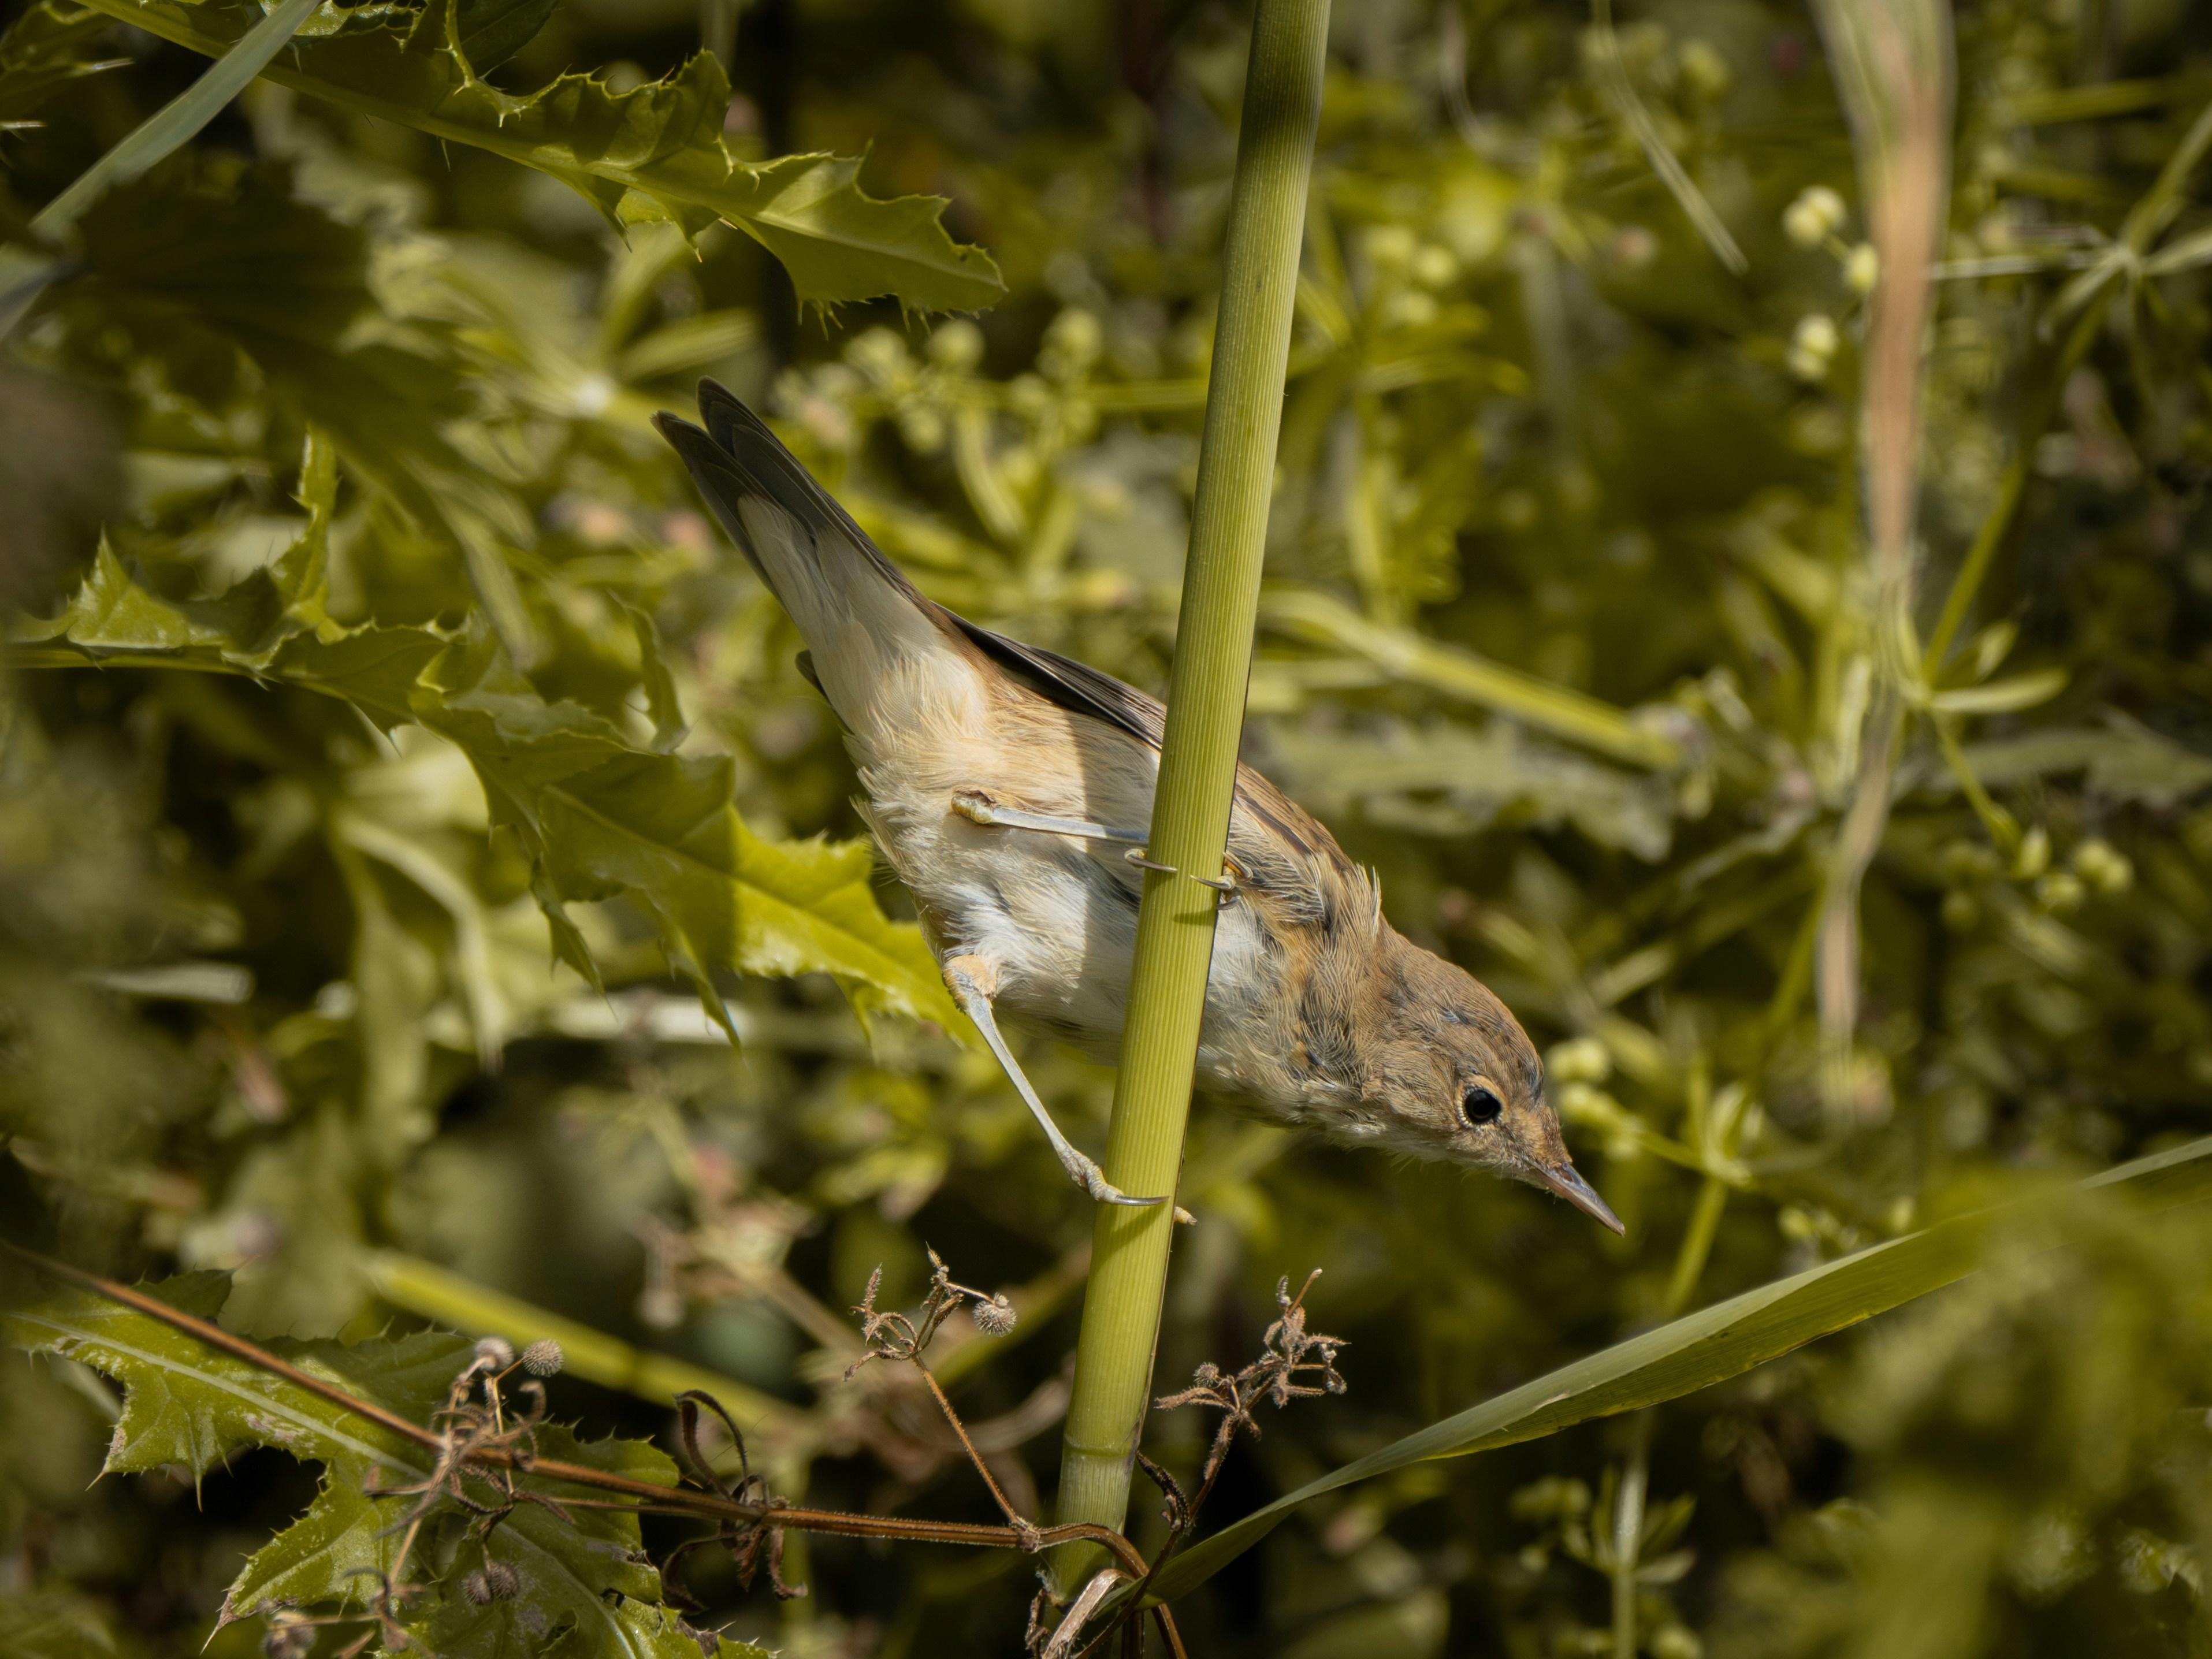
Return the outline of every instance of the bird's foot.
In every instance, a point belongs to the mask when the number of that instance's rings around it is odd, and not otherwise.
[[[1094,1161],[1079,1152],[1073,1152],[1062,1162],[1071,1179],[1098,1202],[1134,1206],[1149,1206],[1168,1201],[1164,1197],[1139,1197],[1124,1194],[1104,1176],[1103,1170]],[[1175,1208],[1176,1221],[1182,1224],[1194,1224],[1194,1217],[1178,1205]]]

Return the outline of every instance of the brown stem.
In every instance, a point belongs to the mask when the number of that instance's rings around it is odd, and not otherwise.
[[[1011,1503],[974,1445],[962,1421],[928,1366],[917,1353],[909,1361],[922,1378],[972,1464],[1012,1527],[1019,1530],[1036,1532],[1036,1528],[1025,1520]]]
[[[440,1435],[301,1370],[209,1322],[192,1316],[146,1293],[1,1240],[0,1249],[57,1278],[76,1284],[182,1330],[208,1345],[276,1376],[312,1394],[374,1422],[418,1445],[435,1450],[444,1444]]]
[[[802,1531],[975,1547],[1024,1549],[1077,1542],[1096,1543],[1113,1553],[1135,1578],[1144,1576],[1147,1564],[1128,1539],[1110,1528],[1091,1523],[1073,1523],[1023,1532],[1012,1528],[737,1503],[717,1494],[685,1491],[554,1459],[518,1459],[504,1448],[484,1447],[470,1451],[469,1462],[526,1472],[539,1478],[623,1494],[660,1510],[698,1518],[757,1522],[771,1516],[776,1526]],[[133,1288],[0,1240],[1,1249],[49,1273],[145,1314],[429,1449],[444,1450],[443,1437],[295,1366],[245,1340]]]

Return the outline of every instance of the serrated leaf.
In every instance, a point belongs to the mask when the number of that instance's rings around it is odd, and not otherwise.
[[[28,1352],[63,1355],[106,1373],[125,1386],[125,1403],[105,1467],[109,1472],[140,1472],[179,1464],[198,1479],[244,1446],[271,1446],[358,1474],[377,1462],[394,1470],[428,1470],[423,1450],[391,1431],[139,1311],[85,1291],[70,1291],[0,1317],[9,1342]],[[451,1335],[425,1334],[347,1349],[332,1342],[284,1345],[284,1358],[418,1419],[444,1398],[446,1386],[470,1352],[465,1340]],[[228,1296],[228,1275],[204,1271],[147,1288],[161,1300],[203,1319],[213,1319]]]
[[[656,753],[669,753],[679,747],[688,732],[672,675],[667,665],[653,621],[648,613],[625,602],[621,606],[631,624],[640,659],[640,678],[647,699],[647,711],[654,728],[653,747]]]
[[[122,330],[137,355],[163,365],[170,383],[207,407],[217,407],[233,392],[237,355],[252,361],[276,402],[332,440],[355,471],[404,512],[423,532],[461,556],[478,598],[514,651],[526,661],[535,655],[535,634],[500,549],[501,535],[526,538],[529,531],[449,440],[446,428],[476,402],[450,356],[425,349],[420,330],[403,330],[385,315],[371,287],[368,234],[295,198],[287,165],[244,166],[233,158],[198,159],[188,154],[110,191],[86,210],[79,228],[86,276],[63,304],[88,316],[94,327]]]
[[[453,46],[459,23],[448,0],[434,2],[409,24],[396,17],[304,38],[267,77],[336,105],[492,152],[564,180],[616,222],[671,219],[690,234],[720,218],[752,235],[787,265],[800,300],[823,307],[890,295],[915,310],[972,309],[994,303],[1005,292],[995,265],[980,249],[955,244],[941,228],[942,200],[923,197],[875,201],[857,187],[858,160],[829,155],[788,156],[756,166],[737,159],[722,137],[731,88],[720,64],[702,52],[672,76],[619,93],[595,77],[565,74],[536,94],[514,96],[489,84]],[[210,56],[224,53],[261,15],[243,0],[94,0],[106,14]]]
[[[272,1446],[325,1469],[309,1510],[250,1558],[224,1597],[225,1623],[276,1607],[362,1607],[399,1565],[398,1501],[367,1496],[374,1474],[387,1486],[424,1479],[430,1454],[392,1429],[137,1310],[73,1288],[0,1318],[0,1334],[26,1351],[62,1355],[104,1372],[123,1386],[125,1400],[106,1468],[131,1473],[182,1464],[198,1477],[245,1446]],[[700,1644],[661,1604],[659,1575],[643,1554],[636,1516],[621,1509],[574,1508],[565,1516],[524,1503],[479,1542],[465,1542],[433,1586],[430,1553],[419,1545],[407,1561],[407,1577],[425,1592],[405,1599],[403,1616],[444,1659],[501,1659],[542,1654],[572,1633],[585,1652],[663,1659],[696,1659]],[[465,1338],[428,1333],[349,1346],[330,1342],[270,1344],[278,1358],[410,1421],[427,1422],[474,1351]],[[672,1487],[678,1476],[669,1458],[642,1442],[585,1442],[550,1424],[537,1435],[542,1455]],[[149,1288],[151,1294],[201,1318],[212,1318],[227,1297],[228,1276],[204,1272]],[[519,1593],[480,1607],[459,1591],[459,1578],[482,1565],[486,1552],[517,1573]],[[724,1653],[754,1656],[760,1650],[724,1644]]]
[[[348,700],[384,730],[412,720],[459,745],[482,781],[494,823],[514,830],[537,866],[533,890],[548,916],[556,951],[586,977],[596,978],[564,905],[627,895],[655,920],[672,962],[693,981],[710,1014],[724,1017],[711,977],[719,969],[763,975],[830,974],[865,1017],[889,1010],[962,1030],[920,930],[885,916],[872,889],[872,853],[863,842],[769,842],[754,834],[734,807],[732,764],[638,750],[610,720],[574,702],[545,700],[486,629],[334,628],[313,596],[316,520],[295,552],[212,600],[171,601],[151,591],[107,548],[72,601],[54,618],[18,630],[19,659],[36,665],[124,661],[231,669]],[[318,481],[325,476],[311,445],[308,467]]]

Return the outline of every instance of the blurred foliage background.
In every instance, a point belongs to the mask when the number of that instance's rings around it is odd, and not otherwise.
[[[1249,20],[1217,4],[566,0],[494,76],[514,91],[581,69],[628,88],[720,45],[738,88],[722,129],[740,155],[864,151],[870,191],[949,197],[947,228],[998,261],[1004,302],[947,320],[879,301],[799,313],[790,276],[736,231],[609,224],[558,179],[267,83],[82,222],[82,268],[15,331],[0,366],[0,597],[25,617],[0,725],[0,1216],[8,1236],[112,1274],[234,1269],[226,1323],[254,1335],[362,1334],[433,1320],[527,1339],[566,1319],[616,1339],[554,1384],[562,1415],[665,1438],[639,1352],[711,1372],[786,1492],[825,1505],[995,1519],[925,1396],[887,1366],[842,1380],[869,1273],[910,1301],[935,1248],[964,1281],[1013,1294],[1015,1334],[955,1342],[939,1369],[1016,1503],[1048,1499],[1091,1223],[994,1066],[927,1021],[927,968],[847,969],[779,936],[688,961],[650,881],[563,879],[573,937],[556,960],[528,837],[470,767],[464,715],[528,704],[723,788],[792,883],[907,914],[866,853],[835,720],[796,671],[789,623],[710,528],[646,418],[710,372],[752,400],[926,590],[976,619],[1158,689],[1171,639]],[[1926,368],[1923,631],[1980,528],[2019,498],[1934,702],[1908,728],[1890,820],[1863,890],[1864,1008],[1843,1078],[1825,1077],[1810,986],[1822,872],[1855,780],[1879,648],[1860,530],[1856,403],[1873,255],[1820,31],[1804,9],[1754,0],[1656,0],[1615,20],[1545,0],[1367,0],[1335,19],[1251,703],[1250,753],[1379,872],[1395,925],[1486,977],[1529,1025],[1582,1163],[1629,1224],[1621,1242],[1530,1191],[1320,1146],[1203,1108],[1194,1121],[1159,1383],[1255,1349],[1277,1277],[1325,1267],[1308,1305],[1346,1340],[1347,1396],[1299,1405],[1232,1455],[1211,1521],[1656,1320],[2009,1191],[2166,1146],[2212,1127],[2212,315],[2200,121],[2212,92],[2212,13],[2172,0],[1990,0],[1960,10],[1950,220]],[[1297,1655],[2205,1653],[2212,1238],[2203,1218],[2072,1207],[1967,1285],[1668,1407],[1384,1480],[1312,1507],[1182,1607],[1194,1651]],[[239,1559],[305,1504],[313,1475],[273,1450],[207,1479],[92,1480],[115,1401],[89,1370],[8,1357],[0,1398],[0,1627],[46,1651],[199,1652]],[[374,624],[477,641],[433,720],[380,721],[279,677],[46,665],[36,652],[105,536],[114,586],[189,608],[314,544],[327,569],[311,632]],[[698,1570],[715,1623],[799,1656],[1013,1651],[1034,1581],[1018,1557],[795,1538],[786,1571],[813,1593],[781,1607]],[[0,9],[0,215],[12,230],[202,69],[198,55],[53,0]],[[1078,1139],[1102,1138],[1110,1074],[1041,1042],[1024,1062]],[[1191,1412],[1158,1417],[1147,1448],[1188,1473],[1211,1430]],[[1723,231],[1702,234],[1650,162],[1656,134]],[[2133,207],[2163,189],[2155,246],[2109,258]],[[734,1048],[686,982],[704,976],[727,999]]]

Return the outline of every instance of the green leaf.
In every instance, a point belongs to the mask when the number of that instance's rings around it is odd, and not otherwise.
[[[40,0],[23,12],[0,36],[0,121],[19,120],[30,115],[46,98],[74,81],[119,67],[130,60],[120,58],[94,58],[88,55],[112,24],[101,13],[62,0]]]
[[[1936,692],[1929,697],[1929,707],[1941,714],[1975,715],[2018,712],[2045,702],[2063,690],[2069,677],[2064,669],[2052,668],[1974,686]]]
[[[1664,733],[1638,725],[1624,712],[1595,698],[1407,630],[1372,622],[1326,593],[1285,587],[1269,590],[1262,598],[1262,621],[1279,629],[1362,657],[1395,676],[1475,703],[1559,737],[1656,770],[1673,769],[1683,760],[1680,745]]]
[[[196,135],[239,94],[285,46],[318,6],[319,0],[287,0],[239,36],[235,43],[191,86],[132,131],[44,208],[31,222],[34,235],[59,238],[90,204],[115,186],[141,176]]]
[[[19,629],[17,659],[33,666],[123,662],[245,673],[343,698],[386,731],[411,720],[461,747],[483,786],[494,822],[514,830],[537,866],[533,886],[562,959],[592,978],[589,957],[564,905],[627,895],[656,921],[672,963],[691,980],[710,1012],[723,1017],[711,975],[720,969],[764,975],[830,974],[865,1018],[887,1010],[962,1030],[920,930],[885,917],[872,890],[872,852],[864,842],[769,842],[752,833],[734,806],[732,763],[639,750],[605,718],[576,702],[544,698],[483,627],[453,634],[432,627],[338,629],[322,609],[322,562],[331,481],[327,458],[311,439],[302,490],[312,516],[297,547],[214,599],[170,601],[149,589],[105,545],[87,581],[58,617]],[[371,890],[353,886],[365,921],[380,914]],[[395,1103],[410,1097],[396,1082],[387,1094]]]
[[[915,310],[972,309],[995,302],[1005,292],[995,265],[980,249],[955,244],[943,231],[939,198],[871,199],[857,187],[858,159],[818,155],[787,156],[756,166],[736,158],[722,137],[731,91],[720,64],[700,53],[671,77],[618,93],[597,78],[569,73],[531,95],[510,95],[485,82],[464,54],[466,27],[449,0],[436,0],[410,22],[388,14],[371,26],[347,24],[299,42],[293,55],[266,70],[270,79],[331,103],[500,155],[568,182],[616,223],[666,218],[692,234],[719,218],[748,233],[786,263],[801,301],[826,307],[890,294]],[[106,14],[204,53],[221,55],[258,19],[258,9],[240,0],[94,0]]]
[[[380,1462],[392,1472],[428,1472],[427,1453],[396,1432],[246,1361],[214,1349],[156,1318],[89,1292],[73,1290],[0,1317],[0,1330],[15,1347],[70,1358],[112,1376],[125,1386],[125,1402],[105,1466],[112,1473],[135,1473],[180,1464],[198,1480],[239,1449],[271,1445],[356,1474]],[[424,1334],[349,1348],[331,1342],[282,1345],[281,1354],[292,1364],[419,1420],[444,1400],[447,1383],[466,1359],[470,1346],[458,1336]],[[151,1294],[184,1312],[211,1321],[228,1297],[228,1275],[203,1271],[149,1287]]]
[[[398,1501],[369,1498],[366,1487],[422,1480],[431,1472],[428,1451],[390,1427],[155,1317],[86,1291],[70,1290],[0,1319],[0,1334],[26,1351],[64,1356],[100,1370],[123,1385],[125,1401],[105,1467],[111,1472],[143,1472],[180,1463],[198,1477],[246,1446],[272,1446],[325,1469],[319,1493],[304,1515],[250,1558],[225,1595],[225,1624],[281,1605],[343,1608],[366,1606],[381,1577],[399,1569]],[[525,1503],[493,1529],[488,1541],[465,1540],[442,1568],[443,1584],[406,1600],[404,1616],[445,1659],[542,1653],[572,1632],[587,1652],[696,1659],[700,1644],[660,1603],[660,1577],[643,1555],[636,1516],[623,1510],[576,1508],[565,1516]],[[446,1333],[344,1344],[328,1342],[272,1344],[278,1358],[410,1421],[427,1422],[472,1353],[471,1342]],[[669,1458],[641,1442],[579,1443],[567,1430],[549,1425],[538,1432],[541,1454],[672,1487],[678,1476]],[[227,1275],[200,1273],[149,1288],[155,1297],[201,1318],[212,1319],[228,1295]],[[515,1570],[520,1592],[481,1607],[459,1592],[459,1578],[483,1565],[486,1553]],[[408,1581],[422,1584],[434,1574],[433,1552],[417,1547],[405,1563]],[[757,1654],[725,1643],[726,1655]]]
[[[647,700],[648,713],[654,727],[653,747],[656,753],[671,753],[681,745],[689,728],[683,716],[673,678],[665,660],[658,633],[651,617],[644,611],[623,602],[621,607],[630,622],[640,659],[641,678]]]
[[[1753,1369],[1794,1349],[1947,1285],[1974,1271],[1992,1225],[2074,1192],[2124,1191],[2148,1208],[2163,1208],[2212,1197],[2212,1137],[2110,1170],[2059,1193],[1967,1214],[1737,1296],[1611,1347],[1430,1426],[1308,1483],[1171,1559],[1152,1581],[1147,1601],[1166,1601],[1185,1595],[1258,1542],[1297,1507],[1326,1493],[1428,1460],[1463,1455],[1548,1436],[1573,1425],[1677,1399]]]
[[[1341,811],[1355,802],[1375,822],[1420,833],[1458,837],[1501,823],[1553,828],[1565,820],[1594,841],[1656,863],[1666,856],[1671,842],[1672,797],[1663,780],[1615,768],[1528,738],[1502,720],[1479,731],[1437,719],[1417,728],[1398,721],[1355,736],[1309,729],[1299,722],[1282,721],[1270,727],[1269,750],[1282,757],[1278,780],[1318,809]]]
[[[449,552],[459,552],[479,599],[519,660],[534,661],[538,641],[500,543],[528,538],[529,526],[451,441],[447,428],[478,403],[452,353],[439,351],[422,327],[404,328],[383,311],[371,284],[368,234],[295,197],[289,165],[246,166],[231,158],[200,160],[187,154],[142,179],[115,188],[85,211],[80,228],[87,277],[73,297],[100,329],[121,329],[137,355],[162,364],[172,386],[213,410],[234,392],[238,353],[252,362],[278,404],[331,436],[349,465]]]
[[[61,1587],[51,1587],[0,1595],[0,1650],[14,1659],[92,1659],[130,1651],[118,1644],[108,1610],[100,1603]]]

